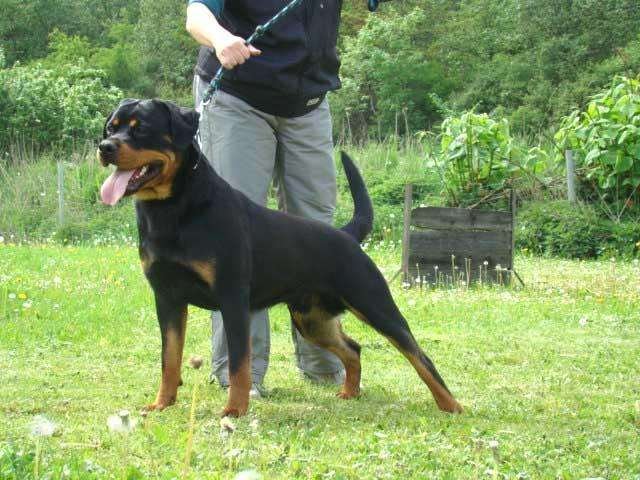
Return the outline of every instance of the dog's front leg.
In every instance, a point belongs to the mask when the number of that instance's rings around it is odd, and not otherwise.
[[[241,416],[247,413],[249,398],[249,393],[251,386],[250,322],[249,298],[248,287],[220,295],[220,308],[227,339],[228,350],[229,380],[229,387],[227,404],[222,412],[222,416]]]
[[[156,307],[162,342],[162,374],[160,386],[154,403],[147,406],[147,410],[161,410],[175,403],[177,394],[177,389],[181,381],[181,369],[187,317],[187,304],[179,303],[156,294]]]

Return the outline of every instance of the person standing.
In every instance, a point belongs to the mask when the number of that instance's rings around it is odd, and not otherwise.
[[[304,0],[252,45],[245,45],[244,39],[250,36],[258,25],[264,24],[287,4],[287,0],[188,0],[186,29],[201,46],[195,70],[193,89],[196,105],[200,105],[209,83],[220,66],[226,69],[220,87],[211,103],[202,109],[200,119],[200,147],[219,175],[258,204],[265,205],[272,180],[276,179],[284,208],[288,213],[332,224],[336,201],[336,172],[334,167],[331,117],[326,93],[340,87],[338,72],[340,64],[336,48],[342,0]],[[313,381],[343,382],[344,369],[337,356],[306,341],[292,324],[292,334],[298,367],[304,376]],[[268,313],[264,310],[252,313],[251,330],[253,396],[260,396],[269,361],[270,337]],[[226,338],[220,313],[212,314],[212,378],[224,386],[228,385],[228,359]]]

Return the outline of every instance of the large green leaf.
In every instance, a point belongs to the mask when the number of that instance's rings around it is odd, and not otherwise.
[[[633,161],[632,157],[625,155],[624,152],[620,152],[617,156],[615,167],[615,173],[623,173],[631,169],[633,165]]]

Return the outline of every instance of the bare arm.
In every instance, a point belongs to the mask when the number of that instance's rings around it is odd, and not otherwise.
[[[252,46],[245,45],[244,39],[233,35],[219,24],[216,18],[206,5],[199,3],[193,3],[188,6],[187,11],[186,29],[195,40],[202,45],[214,49],[219,60],[224,68],[229,69],[243,63],[251,56],[259,55],[261,51]]]

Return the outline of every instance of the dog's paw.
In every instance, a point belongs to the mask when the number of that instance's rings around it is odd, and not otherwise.
[[[335,395],[339,398],[345,400],[356,398],[360,396],[360,394],[359,390],[355,390],[351,391],[343,389]]]
[[[248,407],[249,406],[243,407],[226,406],[223,410],[221,414],[221,417],[238,417],[243,416],[247,413]]]
[[[161,411],[170,406],[175,404],[175,398],[171,399],[164,399],[160,400],[158,399],[154,402],[144,407],[147,412],[156,411]]]

